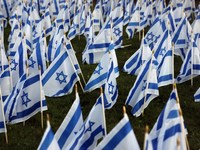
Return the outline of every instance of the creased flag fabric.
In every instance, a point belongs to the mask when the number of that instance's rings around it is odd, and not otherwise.
[[[152,52],[147,43],[146,44],[146,40],[143,38],[139,49],[126,61],[123,67],[123,71],[128,73],[129,74],[134,75],[138,75],[142,65],[147,59],[151,56]]]
[[[4,132],[7,133],[6,123],[5,120],[4,107],[2,97],[1,99],[2,95],[1,95],[1,97],[0,98],[1,98],[0,103],[0,133]],[[1,92],[0,93],[1,94]]]
[[[12,124],[22,122],[27,120],[42,110],[43,111],[47,110],[47,106],[45,97],[43,91],[40,87],[40,77],[39,72],[36,72],[36,73],[29,75],[25,81],[24,82],[16,98],[13,109],[12,114],[9,121]],[[41,106],[41,100],[42,102],[42,109]],[[41,94],[42,96],[39,95]]]
[[[132,106],[133,108],[131,112],[133,115],[138,116],[142,113],[143,109],[144,101],[145,99],[145,104],[144,108],[146,108],[151,101],[152,100],[159,95],[157,78],[156,71],[157,65],[158,67],[158,63],[153,55],[153,57],[150,56],[145,62],[142,67],[139,73],[133,86],[129,92],[127,99],[125,104],[128,105]],[[153,59],[152,62],[152,66],[150,71],[150,69],[151,59]],[[148,76],[150,76],[149,79],[149,83],[146,82],[148,82]],[[146,95],[146,101],[145,98],[145,93]],[[148,86],[146,85],[148,84]],[[148,89],[146,88],[148,87]]]
[[[47,121],[47,127],[45,131],[41,141],[37,149],[38,150],[54,150],[52,149],[56,150],[60,150],[59,146],[55,138],[54,134],[50,125],[50,123],[51,122]]]
[[[134,132],[132,128],[127,114],[125,114],[123,118],[110,132],[98,145],[94,150],[112,150],[110,149],[120,150],[124,149],[125,150],[132,150],[132,149],[136,150],[140,150],[140,148],[136,138]]]
[[[101,98],[102,97],[98,98],[96,103],[92,108],[87,118],[82,126],[75,136],[74,138],[66,148],[65,150],[72,150],[89,149],[93,149],[95,148],[97,144],[97,140],[105,136],[104,118],[103,113],[102,102]]]
[[[200,100],[200,88],[199,88],[194,95],[194,98],[195,102],[199,102]]]
[[[109,62],[109,66],[108,70],[109,68],[106,84],[105,82],[104,96],[103,94],[104,103],[104,107],[107,109],[113,108],[111,107],[116,103],[118,95],[118,91],[116,79],[114,68],[114,63],[112,59],[112,57],[111,57]]]
[[[42,83],[45,95],[50,97],[61,96],[71,93],[73,89],[74,84],[78,81],[80,80],[78,75],[76,72],[75,68],[74,68],[72,63],[69,58],[67,51],[61,51],[60,53],[54,60],[50,65],[47,70],[43,73],[42,78]]]
[[[60,149],[62,149],[64,150],[75,136],[77,132],[81,127],[83,124],[83,120],[81,108],[79,95],[80,94],[76,93],[76,98],[70,109],[68,113],[64,119],[62,123],[55,134],[55,137],[58,142]]]

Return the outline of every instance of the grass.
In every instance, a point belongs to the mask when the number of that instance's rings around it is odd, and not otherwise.
[[[54,98],[46,97],[47,104],[48,110],[44,112],[44,129],[41,128],[40,113],[37,114],[25,122],[25,126],[21,123],[10,125],[12,124],[7,124],[8,144],[5,143],[5,137],[4,133],[0,133],[0,149],[10,150],[11,149],[15,150],[16,149],[37,149],[38,146],[41,140],[46,127],[46,114],[48,113],[50,117],[50,122],[53,132],[55,133],[59,127],[70,108],[72,104],[75,99],[75,94],[74,89],[71,94],[65,96]],[[132,44],[132,46],[121,49],[117,49],[116,52],[118,60],[120,75],[117,79],[118,90],[119,94],[117,101],[113,108],[105,111],[107,130],[108,134],[112,130],[123,117],[123,112],[122,108],[125,104],[126,99],[130,90],[135,82],[136,76],[129,75],[122,71],[123,66],[126,60],[138,49],[140,45],[140,41],[138,39],[138,34],[134,35],[134,39],[129,39],[124,29],[123,40],[123,45]],[[181,106],[186,127],[188,132],[188,136],[187,136],[191,150],[200,148],[200,118],[199,120],[200,112],[200,103],[195,103],[193,96],[195,92],[196,92],[200,85],[200,77],[196,77],[194,80],[194,86],[191,86],[189,81],[177,85],[178,92]],[[130,106],[126,106],[127,113],[128,115],[133,129],[141,149],[143,148],[144,134],[146,125],[149,125],[150,130],[151,130],[157,119],[168,99],[172,90],[172,84],[164,87],[159,88],[159,97],[155,98],[144,111],[144,116],[135,117],[130,113],[132,108]],[[90,65],[82,64],[82,53],[86,44],[85,37],[82,35],[79,42],[78,37],[77,37],[71,41],[84,76],[87,83],[97,64]],[[86,118],[90,111],[92,107],[95,103],[100,94],[100,90],[98,89],[91,92],[83,93],[83,92],[78,82],[78,90],[81,102],[81,106],[84,119]],[[175,56],[175,78],[178,74],[182,61],[179,56]],[[10,32],[9,26],[5,31],[5,36],[4,40],[6,45],[8,45],[7,40],[8,36]],[[83,85],[84,85],[82,77],[80,77]],[[147,29],[144,31],[147,32]]]

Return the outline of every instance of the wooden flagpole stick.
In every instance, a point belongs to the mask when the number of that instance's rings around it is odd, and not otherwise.
[[[101,97],[102,105],[103,117],[104,121],[105,135],[104,137],[108,136],[107,135],[106,123],[105,114],[104,102],[103,95],[103,91],[102,87],[100,87]]]
[[[143,150],[146,150],[146,144],[147,136],[149,129],[148,125],[146,125],[145,134],[144,139]]]
[[[1,36],[0,37],[0,46],[1,58],[2,71],[4,71],[3,56],[2,49]]]
[[[10,66],[10,57],[8,57],[9,68],[10,76],[11,88],[12,90],[13,88],[12,75],[12,74]]]
[[[78,16],[79,14],[79,42],[80,40],[80,18],[81,20],[80,16],[81,18],[80,12],[79,13]],[[80,9],[81,5],[80,3],[79,5],[79,11],[80,11],[81,11],[81,7]]]
[[[75,97],[77,98],[78,91],[77,84],[75,84]]]
[[[140,0],[139,3],[139,11],[138,9],[139,13],[139,17],[138,15],[139,19],[139,28],[138,26],[139,30],[139,42],[141,40],[141,36],[140,27]]]
[[[123,113],[125,117],[126,112],[126,108],[127,107],[123,106]]]
[[[101,21],[100,12],[102,15],[102,11],[101,8],[102,10],[101,6],[102,8],[101,4],[101,0],[99,0],[99,32],[100,30],[100,19]],[[92,0],[92,1],[93,1],[94,0]],[[94,23],[94,22],[93,21],[93,23]]]
[[[43,108],[42,101],[42,88],[41,75],[41,67],[39,64],[39,70],[40,84],[40,98],[41,112],[41,126],[43,130],[43,111],[42,106]]]
[[[67,48],[64,41],[63,40],[63,44],[65,48],[65,49],[68,54],[70,61],[75,73],[76,73],[76,76],[79,77],[79,75],[78,75],[73,63],[69,54],[67,50]],[[81,82],[79,78],[79,82],[83,92],[84,94],[84,90]]]
[[[180,150],[180,138],[178,136],[177,141],[177,150]]]
[[[143,59],[144,53],[144,27],[143,29],[143,36],[142,43],[143,41],[142,48],[143,46],[142,53],[142,64],[143,66],[143,61],[144,57]]]
[[[72,51],[77,62],[78,66],[79,67],[81,71],[81,75],[85,85],[86,85],[86,82],[81,69],[75,54],[74,50],[72,48]],[[71,47],[73,48],[69,37],[68,36],[68,40]]]
[[[181,121],[181,127],[183,139],[185,139],[185,144],[184,145],[185,149],[190,150],[189,144],[187,138],[185,131],[184,124],[183,125],[183,120],[182,111],[180,107],[179,112],[179,113]],[[187,149],[186,147],[187,145]]]
[[[152,54],[151,61],[149,69],[149,71],[148,75],[146,88],[145,93],[144,103],[143,105],[142,116],[144,113],[145,103],[147,95],[148,86],[150,78],[151,71],[153,58],[155,50],[153,48]]]
[[[172,81],[174,85],[174,42],[172,42]]]
[[[131,44],[127,44],[129,45],[124,45],[123,48],[128,47],[133,45]]]
[[[191,86],[193,86],[193,30],[191,30],[191,46],[192,44],[191,49]]]
[[[5,134],[6,144],[8,144],[8,140],[7,131],[5,120],[4,107],[2,97],[1,87],[0,85],[0,89],[1,101],[2,111],[3,115],[2,113],[4,122],[5,130]]]

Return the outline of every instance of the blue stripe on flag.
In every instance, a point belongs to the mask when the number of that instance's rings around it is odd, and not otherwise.
[[[173,136],[178,132],[181,132],[181,126],[182,125],[178,124],[174,126],[173,126],[165,131],[164,140],[164,141]]]
[[[46,136],[46,137],[43,142],[40,148],[40,150],[47,150],[54,138],[54,134],[51,128],[50,129],[47,135]]]
[[[5,122],[0,122],[0,129],[5,128],[4,123]]]

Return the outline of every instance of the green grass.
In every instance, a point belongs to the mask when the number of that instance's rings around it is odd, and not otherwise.
[[[46,97],[47,104],[48,110],[44,112],[44,129],[41,128],[40,112],[25,122],[25,126],[21,123],[10,125],[12,124],[7,124],[8,144],[5,143],[5,137],[4,133],[0,133],[0,149],[10,150],[11,149],[27,149],[36,149],[38,146],[41,140],[46,127],[46,114],[48,113],[50,117],[50,122],[53,132],[55,133],[59,127],[70,108],[72,104],[75,99],[75,94],[74,89],[71,94],[65,96],[54,98]],[[135,82],[136,76],[129,75],[122,71],[123,66],[126,60],[138,49],[140,45],[140,41],[138,39],[138,34],[134,35],[134,39],[129,39],[124,29],[123,45],[132,44],[132,46],[121,49],[116,50],[118,60],[120,75],[117,79],[118,91],[119,93],[117,101],[113,108],[105,111],[107,131],[109,133],[117,124],[123,117],[123,112],[122,108],[125,104],[126,99],[130,90]],[[198,149],[200,148],[200,118],[200,103],[195,103],[193,96],[196,91],[200,85],[200,77],[196,77],[194,80],[194,86],[190,86],[190,81],[177,85],[178,92],[183,115],[188,132],[188,136],[187,136],[191,150]],[[129,117],[131,124],[141,149],[143,148],[145,126],[149,125],[150,130],[151,130],[157,119],[168,99],[172,90],[172,84],[164,87],[159,88],[159,97],[155,98],[144,111],[144,116],[134,117],[130,112],[132,108],[130,106],[126,106],[127,113]],[[84,36],[81,35],[80,42],[77,37],[71,41],[84,76],[87,83],[97,64],[92,65],[82,64],[82,53],[85,47],[86,42]],[[78,82],[77,81],[79,95],[80,97],[82,111],[84,119],[86,118],[92,107],[95,103],[100,94],[100,89],[95,90],[91,92],[82,93],[83,92]],[[178,74],[182,61],[178,56],[175,56],[175,78]],[[9,26],[5,31],[5,45],[8,45],[7,40],[10,30]],[[83,81],[81,76],[80,76],[82,84],[84,85]]]

